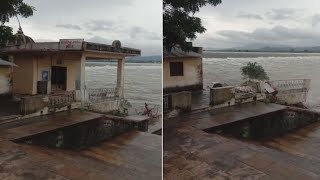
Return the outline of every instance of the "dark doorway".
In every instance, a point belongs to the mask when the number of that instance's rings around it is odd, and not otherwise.
[[[56,66],[52,66],[51,84],[51,90],[54,91],[66,91],[67,73],[67,68],[65,67]]]

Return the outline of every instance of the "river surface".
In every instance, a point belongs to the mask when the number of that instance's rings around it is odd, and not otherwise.
[[[240,68],[250,62],[256,62],[264,67],[271,80],[301,79],[311,79],[311,87],[305,104],[308,108],[320,111],[320,54],[310,53],[242,53],[230,53],[224,52],[222,53],[205,53],[203,60],[204,88],[207,91],[212,82],[224,82],[230,85],[239,85],[243,80]]]
[[[140,112],[144,110],[143,109],[144,103],[149,103],[151,108],[155,107],[160,113],[162,102],[162,64],[148,63],[126,63],[125,68],[125,90],[124,94],[132,106],[132,109],[136,110]],[[112,88],[116,86],[117,72],[117,67],[116,63],[112,62],[87,62],[86,67],[86,80],[88,88]]]
[[[226,53],[228,52],[218,53],[214,53],[205,53],[203,60],[204,86],[205,91],[208,91],[208,87],[214,82],[224,82],[230,85],[239,85],[243,80],[241,73],[240,68],[250,62],[256,62],[264,67],[271,80],[300,79],[311,78],[311,86],[305,106],[320,111],[320,54],[302,53]],[[162,103],[162,76],[162,64],[144,63],[126,63],[125,70],[125,96],[136,110],[141,111],[145,102],[157,107],[160,108]],[[111,62],[101,62],[97,63],[89,62],[86,67],[86,77],[88,88],[115,87],[116,81],[116,64]]]

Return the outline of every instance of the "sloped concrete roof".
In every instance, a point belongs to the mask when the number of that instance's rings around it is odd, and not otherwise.
[[[172,48],[171,52],[168,52],[168,51],[164,49],[163,52],[163,57],[166,58],[171,58],[188,57],[202,57],[202,54],[192,51],[188,51],[186,52],[182,50],[182,49],[178,47],[173,47],[175,48]]]

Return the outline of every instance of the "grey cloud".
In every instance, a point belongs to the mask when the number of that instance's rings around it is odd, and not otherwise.
[[[108,20],[91,20],[91,21],[84,23],[85,28],[90,31],[113,31],[119,29],[116,26],[115,22]]]
[[[320,40],[320,32],[315,30],[298,28],[290,28],[283,26],[277,26],[270,29],[266,28],[259,28],[251,32],[236,31],[230,30],[218,31],[217,33],[220,37],[210,38],[205,39],[201,42],[207,46],[217,47],[217,45],[221,46],[230,48],[233,47],[249,46],[254,44],[256,47],[257,45],[264,46],[274,45],[296,46],[294,47],[303,46],[316,46]],[[214,42],[218,45],[210,43]]]
[[[281,8],[277,9],[271,9],[271,11],[266,12],[265,16],[269,18],[269,19],[276,20],[296,20],[296,16],[298,11],[299,11],[298,9],[284,8]]]
[[[133,27],[129,30],[129,34],[130,38],[134,39],[138,37],[136,36],[142,36],[144,38],[151,40],[162,40],[162,37],[156,33],[152,32],[149,31],[142,27],[135,26]]]
[[[72,9],[76,9],[83,8],[87,10],[90,9],[93,11],[90,13],[94,13],[94,10],[98,7],[106,7],[106,11],[113,8],[119,8],[124,7],[133,6],[136,4],[136,0],[107,0],[109,1],[103,0],[93,0],[95,1],[81,0],[73,1],[60,0],[50,1],[39,2],[39,0],[27,0],[31,5],[35,6],[37,10],[45,11],[48,14],[57,15],[57,11],[61,12],[67,9],[70,10],[70,6]],[[54,11],[51,10],[54,9]]]
[[[43,39],[44,42],[47,37],[52,37],[54,41],[61,38],[83,37],[91,41],[111,44],[113,40],[120,39],[124,46],[128,43],[133,43],[134,47],[140,47],[145,54],[152,53],[161,54],[162,39],[161,34],[162,29],[161,24],[161,13],[159,14],[161,7],[161,1],[159,4],[149,0],[95,0],[94,2],[86,0],[80,0],[75,3],[71,1],[60,0],[52,1],[27,0],[31,5],[35,6],[37,10],[34,15],[26,20],[22,20],[27,34],[29,34],[35,39]],[[12,21],[12,26],[17,29],[16,21]],[[54,31],[49,28],[54,26]]]
[[[108,0],[107,2],[109,6],[132,6],[134,4],[135,0]],[[105,2],[105,0],[98,0],[99,3],[99,1],[101,2]]]
[[[101,32],[112,33],[127,37],[129,37],[132,39],[136,39],[157,40],[162,40],[162,38],[159,31],[159,33],[152,32],[143,27],[140,26],[124,27],[122,25],[123,22],[116,22],[109,20],[92,20],[88,22],[87,22],[83,25],[87,31],[90,31],[87,33],[93,34],[93,32],[97,32],[97,31]]]
[[[95,0],[95,4],[105,4],[106,1],[109,7],[114,6],[133,6],[136,1],[137,0],[109,0],[107,1],[103,0]],[[81,0],[82,1],[85,3],[89,3],[87,4],[90,5],[93,3],[91,1]]]
[[[130,30],[129,34],[131,38],[136,38],[137,35],[143,33],[147,31],[144,29],[145,28],[134,26],[136,27],[132,27]]]
[[[242,18],[251,19],[263,20],[263,17],[257,14],[241,14],[236,17],[238,17]]]
[[[53,42],[57,41],[57,39],[34,39],[35,42]]]
[[[156,33],[148,31],[148,30],[143,27],[135,26],[128,28],[121,28],[121,23],[117,23],[113,21],[107,20],[92,20],[83,24],[83,28],[87,30],[87,34],[92,35],[93,35],[93,32],[97,32],[97,31],[101,32],[105,32],[118,33],[128,34],[130,38],[134,39],[138,38],[142,38],[150,40],[161,40],[162,38],[161,36]],[[67,24],[57,24],[56,27],[70,29],[78,30],[82,30],[82,29],[79,25]]]
[[[82,29],[79,25],[67,24],[57,24],[56,27],[68,29],[81,30]]]
[[[312,16],[312,26],[317,26],[320,22],[320,14],[314,14],[316,15]]]
[[[122,26],[123,22],[116,22],[109,20],[92,20],[90,21],[83,24],[83,25],[88,32],[89,33],[93,34],[93,32],[98,32],[96,31],[102,32],[118,34],[122,36],[128,36],[132,39],[138,39],[157,40],[162,40],[162,38],[159,33],[152,32],[148,30],[143,27],[138,26],[128,27],[124,27]]]
[[[91,42],[100,43],[104,44],[108,44],[111,45],[113,41],[114,40],[109,39],[99,36],[94,36],[88,39],[86,39],[86,41]]]
[[[156,55],[161,55],[162,53],[162,41],[158,41],[151,43],[147,44],[143,41],[141,42],[129,42],[124,45],[127,46],[135,48],[140,49],[141,49],[142,53],[143,56]]]
[[[142,55],[146,56],[149,55],[160,55],[162,51],[162,45],[161,41],[158,41],[145,43],[145,41],[133,41],[132,39],[128,39],[126,40],[120,39],[122,46],[134,48],[141,49],[142,53]],[[108,44],[110,45],[116,39],[110,39],[99,36],[94,36],[92,37],[86,40],[86,41],[99,43]]]
[[[279,36],[282,36],[284,40],[285,38],[295,40],[303,40],[301,41],[308,40],[313,40],[314,38],[318,38],[320,37],[320,33],[319,33],[315,31],[305,29],[295,28],[289,28],[282,26],[277,26],[274,28],[270,30],[272,31]]]

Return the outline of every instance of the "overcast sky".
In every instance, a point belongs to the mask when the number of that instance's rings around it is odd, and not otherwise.
[[[196,45],[204,47],[208,49],[213,48],[251,47],[276,46],[290,46],[294,47],[309,46],[320,46],[320,0],[270,0],[266,1],[258,0],[222,0],[222,3],[216,7],[208,6],[201,9],[200,13],[194,15],[202,18],[203,23],[207,30],[204,34],[198,35],[198,38],[195,42]]]
[[[37,9],[32,17],[26,18],[20,18],[21,23],[25,34],[30,36],[36,41],[57,41],[63,38],[83,38],[89,41],[111,44],[113,40],[120,40],[123,46],[142,49],[142,55],[161,55],[162,49],[162,0],[79,0],[75,1],[63,0],[24,0]],[[11,18],[9,25],[16,31],[18,26],[17,19]]]

